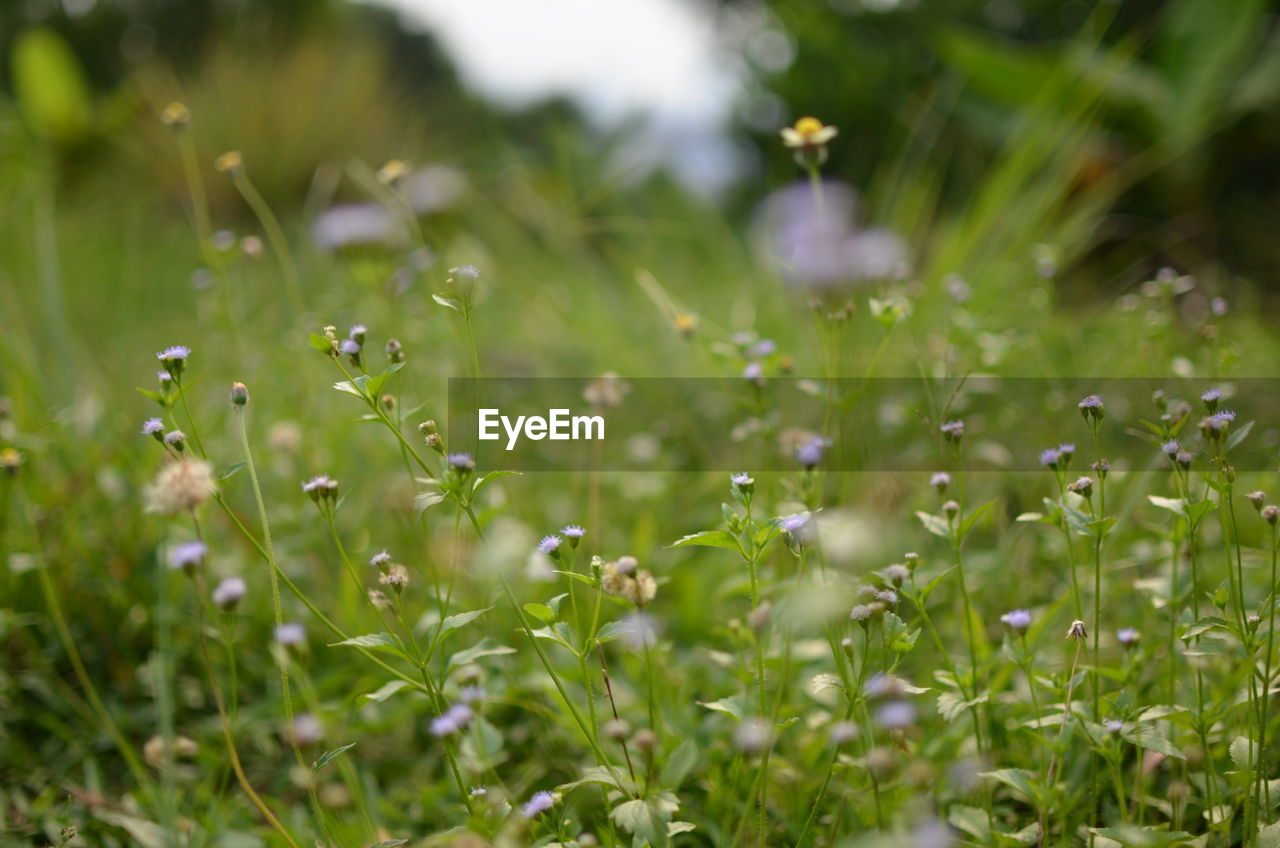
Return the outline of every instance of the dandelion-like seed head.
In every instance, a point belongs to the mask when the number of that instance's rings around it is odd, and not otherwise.
[[[231,611],[247,593],[247,586],[244,580],[236,575],[221,580],[211,594],[211,599],[214,605],[225,612]]]
[[[1069,627],[1065,638],[1074,638],[1078,640],[1082,640],[1087,639],[1086,623],[1082,620],[1077,619],[1072,621]]]
[[[194,509],[209,499],[217,489],[211,465],[206,461],[189,458],[182,458],[165,465],[145,492],[148,511],[168,515],[174,515]]]

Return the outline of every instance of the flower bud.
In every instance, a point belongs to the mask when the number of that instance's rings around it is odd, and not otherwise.
[[[242,407],[246,405],[249,398],[248,388],[242,382],[234,382],[231,387],[230,392],[230,400],[232,404],[238,407]]]

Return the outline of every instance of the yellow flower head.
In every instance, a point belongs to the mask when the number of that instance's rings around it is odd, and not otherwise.
[[[391,159],[382,166],[377,173],[377,178],[379,182],[385,185],[390,185],[394,184],[404,177],[408,172],[408,167],[403,161],[396,159]]]
[[[242,167],[242,157],[239,151],[232,150],[220,155],[215,161],[214,165],[216,170],[221,173],[229,173],[237,170]]]
[[[164,125],[171,127],[178,128],[186,126],[191,118],[188,110],[184,104],[175,101],[168,104],[161,112],[161,120]]]
[[[822,121],[814,117],[806,116],[797,120],[793,126],[783,128],[780,133],[784,143],[787,147],[795,149],[822,147],[831,141],[838,133],[837,127],[824,125]]]

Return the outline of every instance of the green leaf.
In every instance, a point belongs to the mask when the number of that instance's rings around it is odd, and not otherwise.
[[[524,610],[532,616],[547,624],[552,623],[556,617],[555,613],[546,605],[539,603],[530,602],[523,604]]]
[[[921,511],[917,511],[916,515],[922,523],[927,531],[939,537],[951,539],[951,529],[949,523],[942,517]]]
[[[1024,769],[1012,768],[1007,768],[989,772],[982,772],[979,776],[993,779],[1014,789],[1029,799],[1033,800],[1037,798],[1038,792],[1033,783],[1033,778],[1030,772]]]
[[[226,468],[219,476],[219,481],[224,482],[229,479],[241,470],[248,464],[244,461],[234,463]]]
[[[678,789],[688,774],[697,764],[699,760],[700,750],[694,738],[686,738],[667,758],[662,767],[660,778],[661,785],[673,790]]]
[[[947,819],[952,826],[974,837],[979,844],[988,844],[990,835],[988,821],[985,811],[979,808],[957,804],[952,806],[948,812]]]
[[[955,570],[956,566],[951,566],[930,580],[921,591],[920,596],[921,603],[927,603],[928,599],[947,577]]]
[[[398,848],[409,843],[408,839],[400,838],[402,839],[395,839],[382,841],[371,846],[371,848]]]
[[[671,548],[689,546],[698,546],[719,547],[739,551],[739,546],[737,540],[725,530],[711,530],[687,535],[666,547]]]
[[[626,787],[620,785],[614,774],[607,766],[595,766],[584,770],[582,777],[576,780],[556,787],[557,791],[565,793],[585,785],[598,784],[620,789],[625,791]]]
[[[667,824],[666,836],[671,837],[682,833],[691,832],[696,829],[696,825],[690,822],[676,821],[672,821]]]
[[[595,581],[590,577],[576,572],[561,570],[555,570],[554,573],[566,576],[570,578],[586,584],[587,586],[595,587]]]
[[[136,387],[135,390],[140,394],[154,401],[163,407],[168,408],[163,395],[157,391]]]
[[[961,521],[958,533],[959,537],[963,539],[977,522],[982,517],[998,502],[995,498],[984,503],[975,509],[966,517]]]
[[[739,720],[743,720],[750,713],[749,700],[746,696],[736,695],[709,702],[698,702],[702,707],[729,715]]]
[[[532,631],[533,637],[556,642],[577,655],[576,650],[571,643],[571,638],[567,624],[561,622]]]
[[[50,28],[39,26],[19,32],[10,47],[9,54],[13,91],[30,128],[38,135],[56,142],[67,144],[77,141],[89,130],[92,120],[92,102],[84,74],[75,54],[62,35]]]
[[[1143,724],[1123,733],[1123,737],[1139,747],[1159,753],[1177,759],[1186,759],[1186,755],[1176,747],[1172,743],[1167,737],[1152,725]]]
[[[375,702],[382,702],[397,692],[412,685],[406,681],[397,679],[390,681],[382,686],[374,692],[363,695],[363,698]]]
[[[462,312],[461,304],[458,300],[438,294],[432,294],[432,299],[435,303],[458,312]]]
[[[329,643],[329,647],[342,646],[350,646],[367,648],[386,647],[399,650],[400,646],[396,639],[388,633],[384,632],[353,637],[336,643]]]
[[[1127,848],[1168,848],[1168,846],[1191,844],[1195,838],[1189,833],[1178,831],[1170,831],[1148,826],[1144,827],[1125,823],[1110,827],[1090,828],[1091,832],[1106,839],[1112,840]]]
[[[492,609],[492,607],[459,613],[446,617],[440,626],[439,630],[440,636],[465,626],[474,621],[484,614]]]
[[[368,376],[362,375],[351,381],[341,381],[333,384],[333,388],[341,392],[347,393],[362,399],[367,399],[367,395],[363,392],[363,388],[368,380]]]
[[[607,623],[597,631],[596,641],[602,643],[611,641],[629,633],[631,630],[627,624],[617,621],[613,621]]]
[[[1246,737],[1237,736],[1228,748],[1232,761],[1239,771],[1251,771],[1253,762],[1256,757],[1257,746]]]
[[[446,497],[442,492],[436,491],[424,491],[415,495],[414,500],[414,506],[419,515],[431,507],[444,501]]]
[[[496,470],[485,473],[476,479],[472,489],[473,494],[477,492],[486,485],[500,478],[512,476],[521,476],[520,472],[505,470]]]
[[[1224,452],[1229,452],[1246,438],[1252,429],[1255,422],[1250,421],[1246,423],[1238,429],[1231,432],[1226,441],[1224,447]]]
[[[318,773],[336,758],[348,750],[356,746],[357,743],[353,742],[328,751],[322,754],[313,764],[313,771]]]

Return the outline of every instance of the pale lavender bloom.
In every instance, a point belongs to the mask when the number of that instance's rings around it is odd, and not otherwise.
[[[945,422],[939,428],[944,436],[953,441],[957,441],[962,438],[965,432],[965,425],[963,420],[957,419]]]
[[[531,819],[544,812],[552,808],[556,802],[555,796],[551,792],[543,790],[536,793],[522,806],[522,813],[525,818]]]
[[[173,379],[171,374],[166,371],[157,371],[157,380],[162,384],[162,388]]]
[[[760,718],[749,718],[740,722],[735,731],[734,736],[735,745],[744,752],[750,754],[760,752],[771,743],[773,735],[772,728],[768,722]]]
[[[951,477],[948,472],[940,471],[931,475],[930,480],[930,486],[940,491],[944,491],[951,484]]]
[[[177,570],[197,566],[203,561],[207,553],[207,547],[203,542],[196,540],[180,544],[171,551],[169,563],[171,568]]]
[[[305,629],[300,623],[292,622],[286,622],[277,626],[274,631],[274,638],[280,644],[286,646],[295,646],[302,645],[305,641]]]
[[[876,711],[875,720],[881,726],[887,729],[899,729],[907,727],[913,724],[916,718],[916,709],[913,704],[907,701],[896,700],[885,703]]]
[[[857,738],[859,734],[859,730],[856,724],[850,721],[838,721],[831,726],[830,733],[831,742],[837,746],[845,744]]]
[[[484,688],[479,685],[471,685],[462,687],[459,691],[459,700],[464,703],[471,704],[481,701],[485,698],[486,693]]]
[[[566,525],[561,532],[565,537],[579,539],[585,536],[586,532],[584,528],[578,525]]]
[[[359,344],[363,345],[364,340],[367,333],[367,329],[365,325],[361,324],[355,324],[349,329],[348,338],[355,341]]]
[[[446,460],[453,469],[469,471],[475,469],[475,463],[473,458],[470,453],[464,452],[449,453]]]
[[[1073,443],[1061,443],[1057,449],[1060,454],[1065,460],[1069,460],[1076,450],[1076,445]]]
[[[341,342],[340,347],[342,353],[355,356],[360,353],[362,348],[359,342],[352,339],[346,339]]]
[[[486,796],[488,792],[487,787],[483,786],[473,786],[469,793],[471,797],[482,797]]]
[[[450,274],[454,276],[459,276],[474,280],[479,278],[480,273],[476,265],[467,264],[450,269]]]
[[[1140,638],[1140,632],[1136,629],[1131,627],[1127,627],[1117,630],[1117,639],[1120,644],[1127,647],[1136,644]]]
[[[164,443],[174,446],[181,446],[185,441],[185,434],[179,430],[174,430],[164,434]]]
[[[810,514],[806,512],[792,514],[781,518],[778,525],[782,530],[797,537],[809,535],[805,531],[809,528]]]
[[[767,356],[776,352],[777,348],[776,342],[770,339],[763,339],[755,344],[754,349],[755,356]]]
[[[811,469],[822,461],[826,448],[830,446],[830,441],[822,438],[814,438],[799,448],[796,452],[796,458],[800,465],[807,469]]]
[[[446,714],[458,727],[463,728],[470,724],[474,717],[474,712],[466,703],[458,703],[451,706]]]
[[[934,817],[929,817],[912,831],[909,848],[950,848],[956,843],[951,830],[945,823]]]
[[[553,535],[549,535],[542,538],[537,547],[538,552],[548,555],[554,554],[559,548],[562,542],[560,537]]]
[[[229,577],[222,580],[215,588],[211,594],[211,599],[214,605],[224,610],[228,610],[241,600],[247,592],[246,582],[241,577]]]
[[[747,472],[741,472],[731,475],[731,483],[736,486],[742,487],[754,483],[753,479]]]
[[[1233,410],[1225,409],[1215,412],[1210,418],[1214,421],[1219,421],[1224,423],[1229,423],[1235,420],[1236,414]]]
[[[329,489],[336,489],[337,483],[328,474],[317,475],[302,483],[301,486],[304,493],[322,492]]]
[[[1215,405],[1221,398],[1221,391],[1215,388],[1212,388],[1202,393],[1201,400],[1207,405]]]
[[[1001,621],[1012,630],[1019,632],[1025,632],[1029,627],[1033,618],[1027,609],[1016,609],[1001,616]]]
[[[146,420],[142,426],[141,433],[147,435],[156,436],[162,432],[164,428],[164,424],[161,418],[153,417]]]
[[[763,366],[758,362],[753,361],[747,364],[742,373],[743,379],[753,381],[760,380],[763,376]]]
[[[177,345],[166,348],[156,354],[157,358],[164,363],[167,367],[173,362],[185,360],[191,353],[191,349],[183,345]]]
[[[1177,455],[1181,449],[1178,440],[1171,439],[1161,444],[1161,451],[1168,456],[1172,457]]]
[[[778,267],[787,283],[803,287],[823,288],[904,276],[907,267],[905,243],[897,234],[885,229],[860,229],[856,223],[856,194],[847,184],[827,180],[822,186],[822,205],[818,204],[812,187],[805,183],[797,183],[775,191],[763,202],[757,215],[757,228],[762,233],[765,250]]]
[[[431,719],[430,725],[430,733],[434,736],[438,738],[454,734],[460,729],[456,723],[448,714]]]
[[[372,556],[369,562],[371,566],[381,568],[390,564],[392,560],[391,556],[385,548],[383,550]]]
[[[390,211],[375,203],[352,203],[335,206],[321,213],[312,224],[312,238],[319,247],[331,250],[351,245],[391,242],[396,229],[394,217]]]
[[[1059,450],[1055,448],[1048,448],[1041,452],[1039,461],[1041,465],[1050,468],[1055,468],[1061,458]]]
[[[1078,408],[1082,410],[1099,410],[1104,408],[1103,400],[1100,395],[1095,394],[1084,397],[1078,404]]]
[[[1110,719],[1105,722],[1105,728],[1113,734],[1118,733],[1122,730],[1124,725],[1122,721],[1115,719]]]
[[[1217,317],[1221,317],[1227,314],[1230,308],[1228,301],[1220,297],[1214,297],[1210,303],[1210,308],[1213,315]]]
[[[294,717],[292,731],[294,740],[300,745],[312,744],[321,740],[324,735],[323,727],[320,721],[310,713],[300,713]]]

